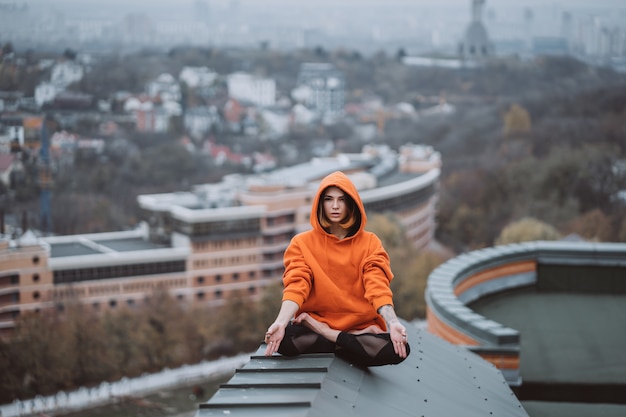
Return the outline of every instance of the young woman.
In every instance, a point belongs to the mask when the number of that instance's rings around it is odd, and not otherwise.
[[[269,356],[277,352],[289,356],[305,353],[333,352],[338,356],[360,366],[375,366],[401,363],[410,352],[405,328],[396,316],[389,284],[393,277],[388,256],[379,238],[374,234],[365,230],[366,218],[364,207],[356,188],[347,176],[341,172],[334,172],[322,180],[311,210],[311,230],[299,234],[293,238],[284,255],[285,272],[283,278],[284,287],[282,304],[276,320],[269,327],[265,336],[266,349],[265,355]]]

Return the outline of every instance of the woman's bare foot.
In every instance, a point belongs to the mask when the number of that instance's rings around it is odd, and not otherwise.
[[[341,331],[330,328],[328,325],[317,320],[312,317],[307,313],[302,313],[295,318],[293,322],[297,324],[301,324],[305,326],[315,332],[319,334],[328,340],[332,342],[336,342]]]
[[[381,328],[375,325],[371,325],[363,329],[349,331],[348,333],[356,335],[368,333],[373,334],[380,334],[385,333]]]

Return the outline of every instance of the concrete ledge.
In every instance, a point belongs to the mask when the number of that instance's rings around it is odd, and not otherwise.
[[[465,340],[472,349],[497,366],[499,358],[506,356],[517,356],[516,360],[507,360],[507,366],[517,363],[519,369],[519,349],[520,337],[519,332],[484,317],[470,309],[467,304],[491,294],[537,284],[537,265],[626,267],[626,244],[618,243],[598,243],[551,241],[535,241],[487,248],[463,254],[452,259],[441,265],[430,274],[426,290],[427,316],[430,331],[450,341],[451,335],[455,335],[455,340]],[[516,385],[520,384],[519,370],[509,367],[504,374],[508,384]]]

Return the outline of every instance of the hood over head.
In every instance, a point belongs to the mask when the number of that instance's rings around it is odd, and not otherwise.
[[[352,199],[360,216],[358,224],[353,227],[352,232],[348,235],[351,236],[359,233],[365,228],[366,222],[366,216],[365,209],[355,185],[342,171],[335,171],[322,179],[311,208],[310,222],[314,230],[324,233],[327,233],[319,222],[318,215],[320,209],[322,196],[325,190],[329,187],[334,186],[340,189]]]

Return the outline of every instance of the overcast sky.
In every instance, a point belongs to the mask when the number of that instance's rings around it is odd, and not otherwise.
[[[218,44],[234,40],[236,34],[242,38],[284,42],[298,31],[306,31],[317,43],[325,44],[329,40],[350,46],[350,39],[368,43],[371,38],[378,42],[406,44],[403,39],[428,39],[434,46],[456,45],[471,21],[471,0],[88,0],[0,0],[0,4],[28,4],[31,11],[45,17],[56,16],[63,17],[62,21],[74,24],[78,21],[97,21],[118,22],[130,14],[146,14],[156,23],[205,22],[212,30],[212,40]],[[565,11],[570,12],[572,17],[595,21],[599,16],[604,27],[626,29],[626,0],[485,0],[483,19],[492,39],[519,39],[525,30],[526,16],[532,16],[532,36],[559,36]],[[527,14],[525,8],[531,8],[532,14]]]
[[[316,6],[337,6],[341,7],[350,6],[360,8],[373,5],[384,5],[390,7],[401,5],[420,6],[455,6],[467,8],[471,7],[471,0],[386,0],[382,1],[378,0],[248,0],[206,0],[210,6],[219,7],[227,7],[234,2],[238,2],[241,7],[262,7],[281,6],[294,7],[303,6],[307,7]],[[535,0],[486,0],[486,7],[516,6],[520,7],[531,6],[558,6],[562,8],[577,7],[597,7],[621,9],[626,9],[626,0],[577,0],[557,1]],[[194,0],[67,0],[13,0],[9,3],[76,5],[104,5],[110,7],[128,7],[152,5],[159,4],[164,5],[181,6],[193,4]],[[3,4],[8,1],[2,0]]]

